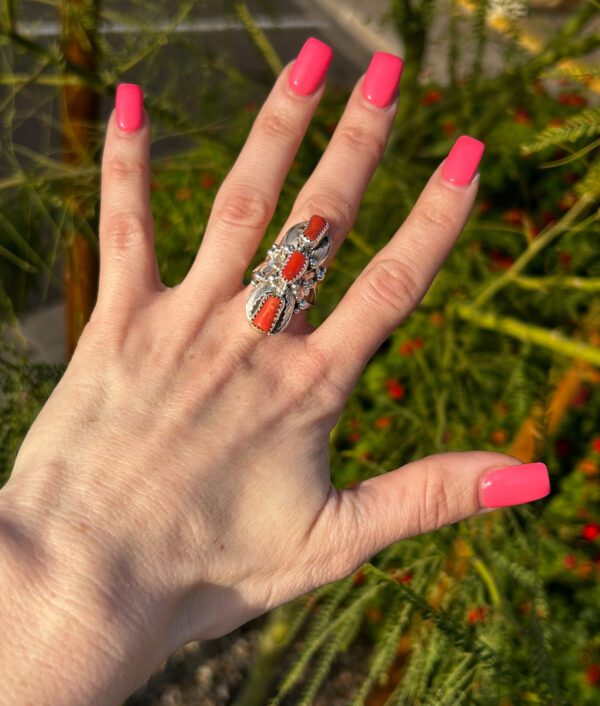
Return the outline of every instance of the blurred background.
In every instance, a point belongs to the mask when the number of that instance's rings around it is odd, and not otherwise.
[[[315,326],[328,315],[351,282],[407,215],[425,181],[462,132],[486,141],[478,203],[464,233],[418,310],[382,346],[366,370],[330,440],[334,484],[344,487],[428,454],[447,450],[496,449],[526,460],[544,460],[551,470],[553,494],[533,506],[507,509],[392,546],[348,578],[304,596],[222,639],[183,647],[128,701],[128,705],[330,706],[596,704],[600,702],[600,378],[600,4],[595,0],[298,0],[238,2],[223,0],[0,0],[0,484],[7,479],[23,436],[61,375],[93,307],[96,295],[99,166],[104,130],[119,81],[141,83],[152,124],[152,200],[162,281],[172,286],[184,277],[200,245],[212,201],[278,71],[294,58],[308,35],[331,43],[335,53],[324,98],[290,172],[279,205],[253,267],[277,235],[297,193],[327,145],[351,89],[377,49],[405,57],[398,116],[386,155],[372,182],[355,225],[327,276],[310,317]]]

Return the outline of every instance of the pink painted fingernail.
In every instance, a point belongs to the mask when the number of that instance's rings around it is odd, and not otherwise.
[[[467,186],[472,182],[475,176],[485,148],[484,143],[476,139],[466,135],[462,135],[455,142],[444,162],[442,169],[442,177],[447,181],[452,183],[457,186]]]
[[[481,496],[482,504],[488,508],[495,508],[516,505],[533,501],[544,497],[550,493],[550,482],[547,467],[540,462],[501,468],[487,472],[481,477]]]
[[[378,51],[373,56],[362,83],[362,92],[364,97],[373,104],[382,108],[387,106],[395,99],[397,92],[403,68],[403,60],[399,57],[389,53]]]
[[[330,64],[333,54],[331,47],[316,38],[312,37],[305,42],[294,63],[289,76],[289,86],[297,93],[304,96],[311,94],[317,89],[323,80]]]
[[[118,85],[116,95],[115,105],[116,113],[116,120],[119,127],[126,132],[133,132],[139,129],[143,120],[143,93],[141,87],[136,84],[123,83]]]

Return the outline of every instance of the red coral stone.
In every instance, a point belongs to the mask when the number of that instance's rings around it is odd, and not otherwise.
[[[281,272],[281,276],[287,281],[294,281],[303,271],[306,264],[306,257],[301,251],[294,251],[289,256]]]
[[[313,215],[310,220],[303,235],[309,240],[315,240],[320,233],[322,232],[326,225],[326,220],[322,217],[317,215]]]
[[[254,326],[260,330],[269,333],[273,326],[275,318],[282,304],[282,299],[277,296],[271,295],[266,298],[261,306],[254,316],[253,321]]]

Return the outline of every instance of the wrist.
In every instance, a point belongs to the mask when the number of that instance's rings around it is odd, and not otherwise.
[[[140,586],[129,569],[126,555],[108,557],[97,538],[90,538],[82,528],[61,520],[55,508],[48,507],[45,516],[40,512],[31,488],[15,478],[0,493],[0,587],[3,597],[0,607],[0,623],[3,627],[3,638],[0,642],[0,705],[17,703],[58,704],[62,706],[93,704],[119,704],[156,669],[167,654],[158,653],[157,646],[164,645],[168,613],[159,609],[158,601]]]

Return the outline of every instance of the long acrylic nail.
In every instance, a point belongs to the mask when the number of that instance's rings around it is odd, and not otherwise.
[[[139,129],[143,121],[143,93],[141,87],[136,84],[123,83],[118,85],[116,95],[115,105],[116,115],[116,120],[119,127],[126,132],[133,132]]]
[[[400,57],[386,52],[378,51],[373,56],[362,83],[362,92],[364,97],[373,104],[382,108],[387,106],[395,99],[403,69],[403,61]]]
[[[475,176],[485,148],[484,143],[467,135],[463,135],[457,139],[445,160],[442,169],[442,177],[447,181],[457,186],[467,186],[472,182]]]
[[[289,76],[289,84],[293,91],[304,96],[308,95],[317,90],[324,78],[330,64],[333,54],[331,47],[316,38],[312,37],[305,42],[294,63]]]
[[[544,497],[550,493],[550,482],[547,467],[541,462],[506,467],[486,472],[482,477],[480,483],[482,504],[487,508],[495,508],[516,505],[533,501]]]

